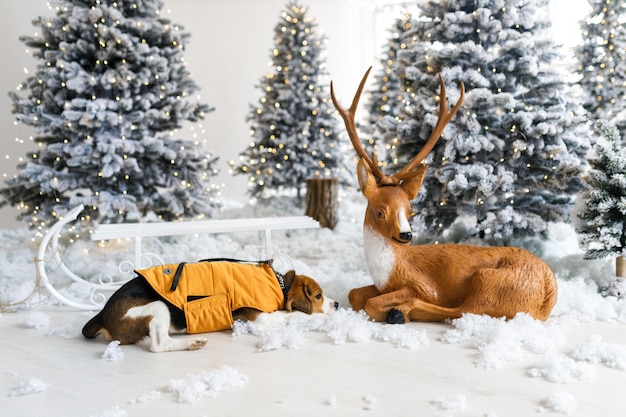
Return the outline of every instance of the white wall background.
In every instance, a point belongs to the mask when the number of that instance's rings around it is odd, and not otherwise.
[[[235,159],[250,141],[249,126],[245,120],[250,105],[260,99],[261,93],[255,86],[268,69],[270,51],[274,44],[274,28],[288,0],[164,0],[163,14],[192,34],[185,53],[191,76],[201,86],[200,94],[203,101],[217,109],[208,114],[203,124],[208,147],[221,157],[221,173],[216,182],[224,184],[224,198],[246,202],[247,177],[228,173],[228,161]],[[319,30],[328,37],[327,54],[327,65],[330,76],[336,83],[338,95],[348,102],[364,70],[370,65],[376,64],[381,44],[385,42],[389,25],[398,12],[383,12],[379,6],[386,3],[402,3],[394,0],[303,0],[299,3],[308,6],[308,15],[316,19]],[[0,159],[0,181],[15,174],[18,161],[36,147],[28,138],[35,133],[32,129],[15,124],[8,93],[26,78],[25,70],[33,72],[37,63],[26,51],[26,46],[19,41],[21,35],[32,35],[36,29],[30,22],[37,16],[52,14],[47,5],[47,0],[18,0],[4,7],[0,17],[0,44],[4,60],[0,88]],[[584,0],[552,0],[550,13],[560,19],[559,31],[564,43],[575,38],[564,33],[576,28],[576,23],[586,10]],[[15,220],[18,211],[12,207],[0,208],[0,228],[16,228],[24,224]],[[180,137],[187,138],[184,129]]]

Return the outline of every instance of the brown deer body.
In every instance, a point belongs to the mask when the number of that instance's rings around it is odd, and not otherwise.
[[[373,320],[394,323],[403,323],[409,320],[422,321],[440,321],[461,317],[463,313],[485,314],[490,316],[511,318],[522,311],[537,319],[546,320],[556,303],[557,291],[556,279],[550,268],[540,259],[526,250],[512,247],[489,247],[455,244],[411,245],[412,235],[409,221],[411,210],[410,201],[416,197],[422,184],[426,170],[422,161],[434,146],[447,124],[459,109],[464,98],[464,86],[461,82],[460,98],[451,111],[447,110],[445,85],[440,74],[441,89],[439,119],[425,146],[402,170],[391,176],[384,175],[378,165],[375,154],[370,158],[365,151],[358,137],[354,116],[369,70],[365,74],[349,109],[342,108],[337,101],[331,81],[331,93],[334,104],[342,117],[354,148],[360,158],[357,167],[358,185],[368,202],[363,231],[366,262],[374,284],[351,290],[348,296],[354,310],[364,309]]]

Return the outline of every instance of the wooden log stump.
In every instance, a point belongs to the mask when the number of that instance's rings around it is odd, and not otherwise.
[[[338,203],[339,183],[337,178],[311,178],[306,181],[307,186],[306,203],[306,210],[305,214],[313,218],[319,222],[321,227],[334,229],[338,221]]]

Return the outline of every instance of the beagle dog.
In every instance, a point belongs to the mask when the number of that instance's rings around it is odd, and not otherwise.
[[[278,310],[299,311],[309,314],[320,313],[326,314],[338,308],[338,303],[325,297],[321,288],[313,278],[290,271],[283,275],[273,269],[270,261],[251,262],[219,259],[188,263],[163,265],[135,271],[138,276],[126,283],[112,294],[101,311],[84,325],[81,333],[87,338],[94,338],[101,334],[108,341],[116,340],[123,344],[133,344],[149,336],[151,352],[158,352],[200,349],[206,345],[207,338],[171,338],[170,333],[185,333],[194,334],[231,329],[235,320],[253,321],[262,313],[271,313]]]

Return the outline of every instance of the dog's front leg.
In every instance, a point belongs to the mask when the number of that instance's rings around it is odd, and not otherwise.
[[[129,309],[125,317],[132,318],[151,317],[149,324],[150,350],[153,352],[161,352],[185,350],[195,350],[206,346],[207,340],[203,338],[174,338],[170,337],[169,333],[171,318],[167,305],[161,301],[154,301],[145,305]]]

